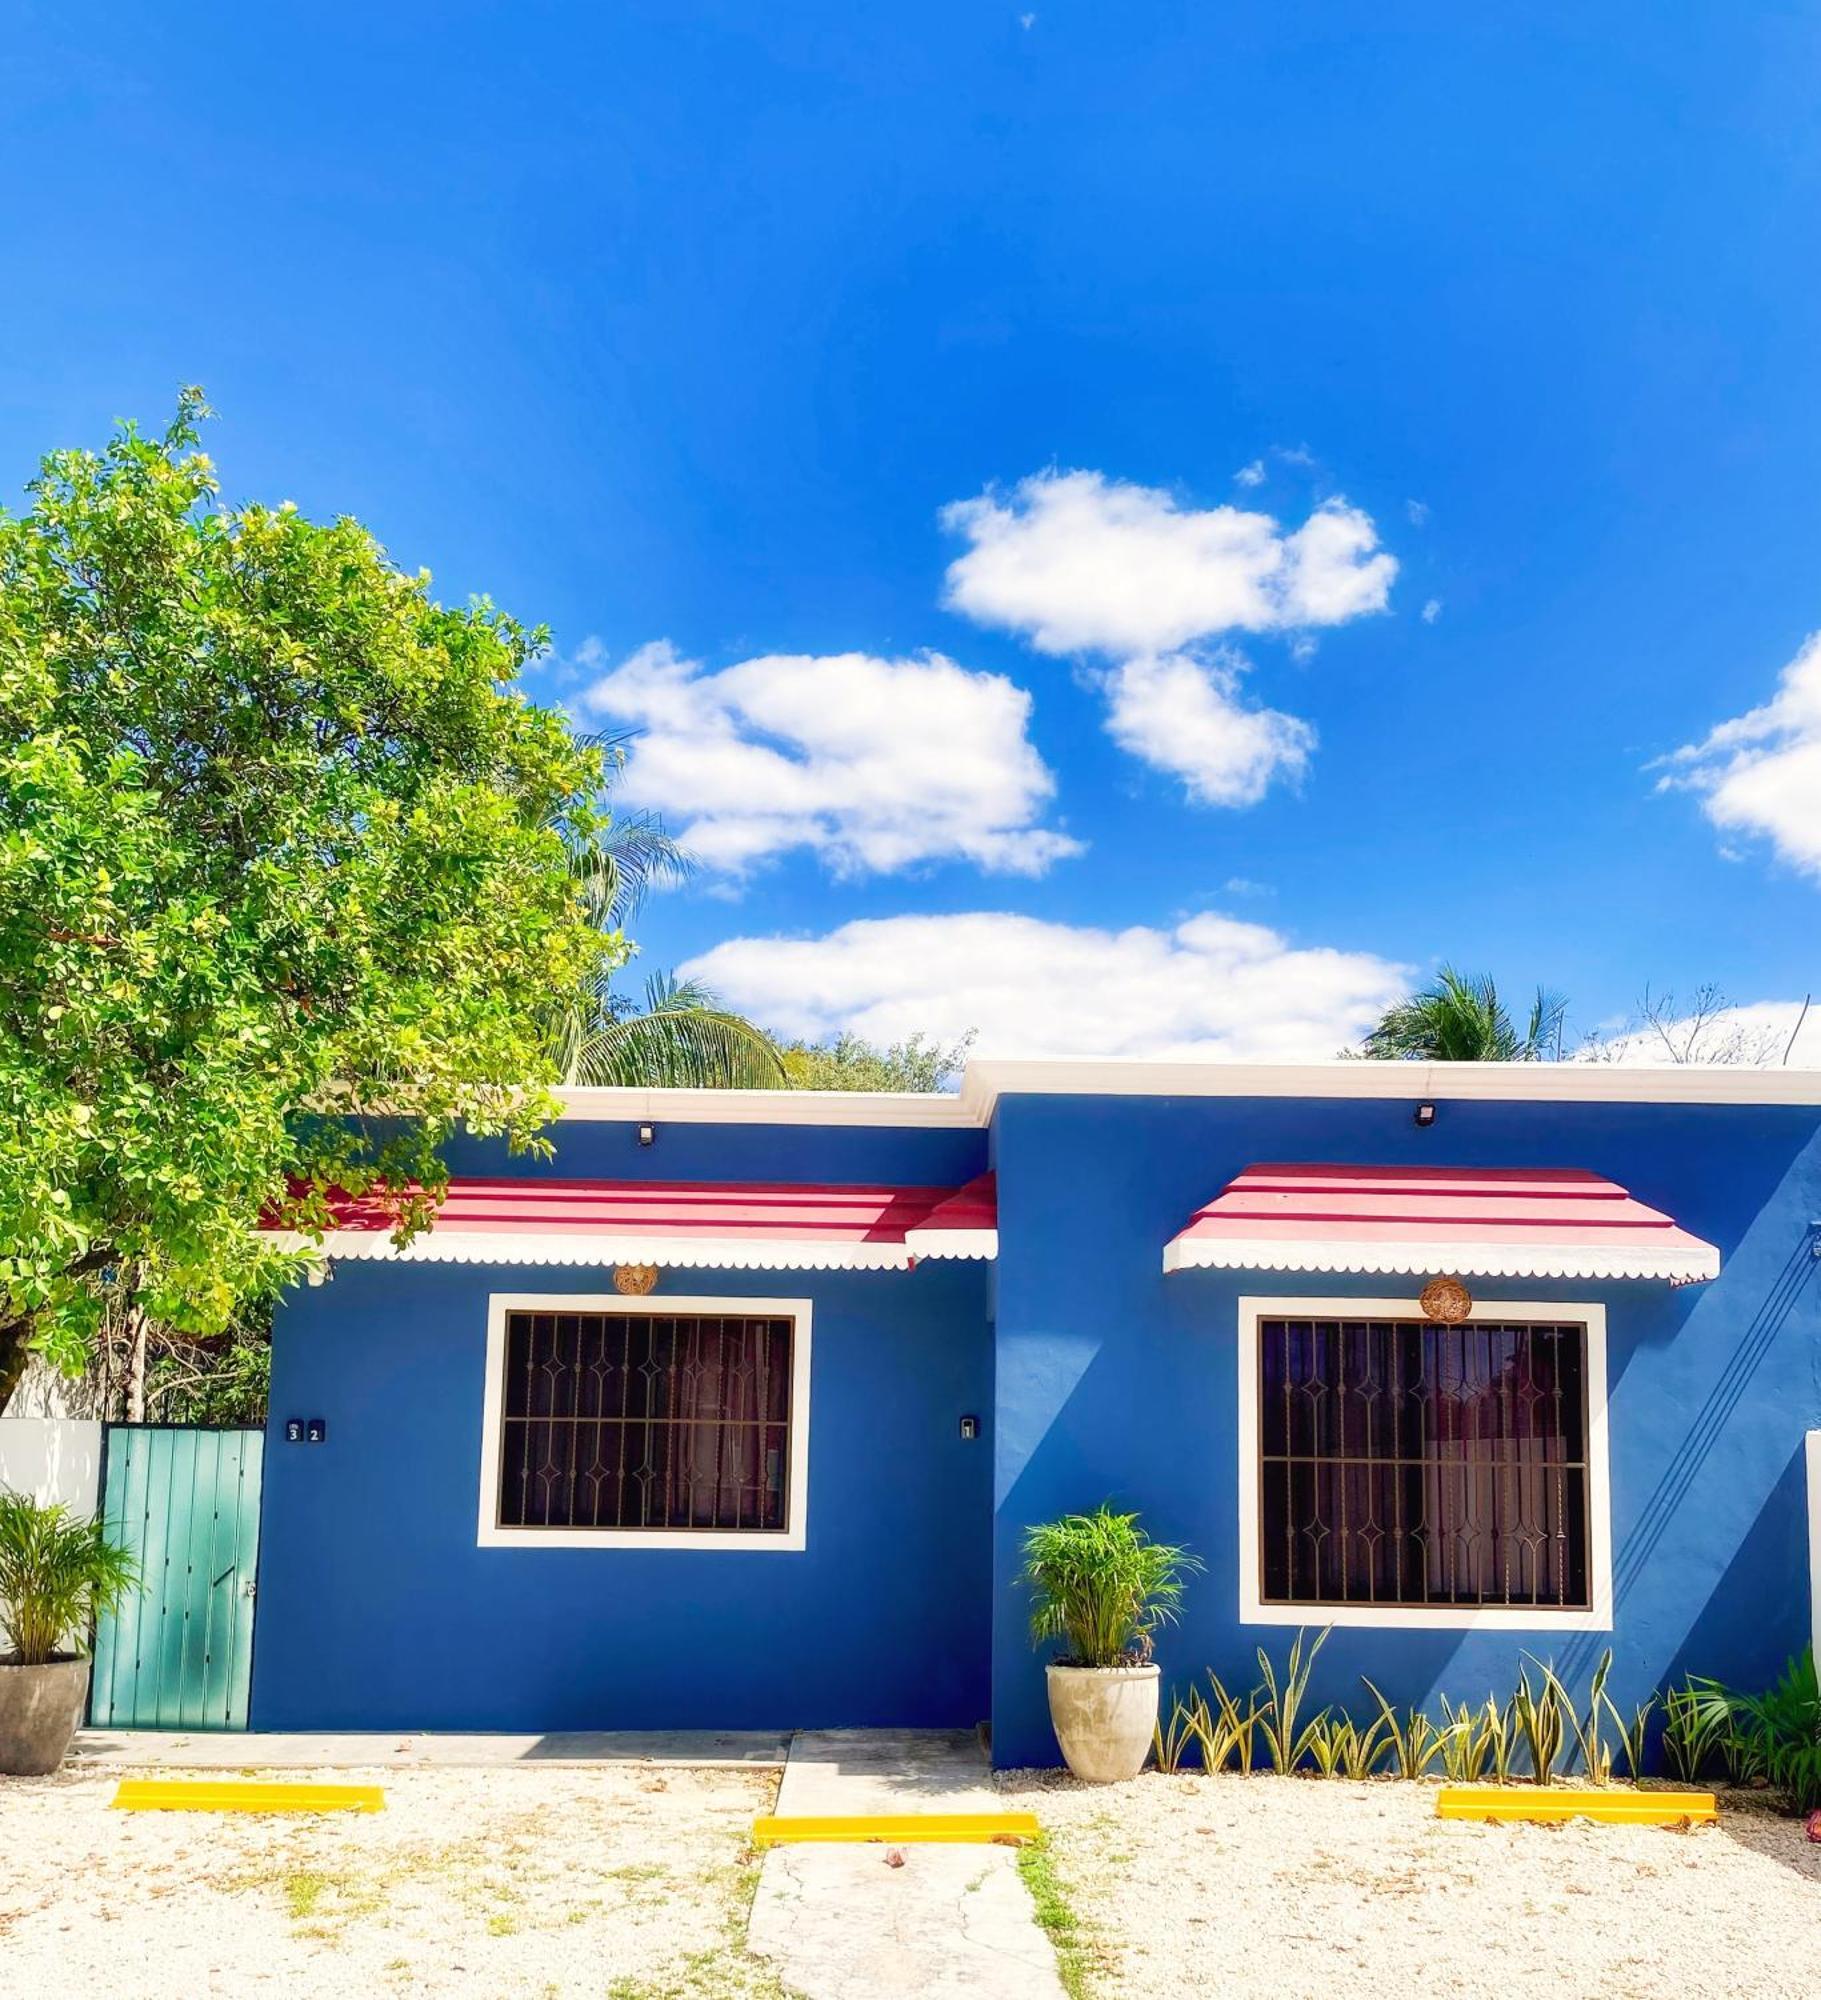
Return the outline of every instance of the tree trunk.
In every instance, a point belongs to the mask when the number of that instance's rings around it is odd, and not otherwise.
[[[28,1317],[9,1320],[0,1319],[0,1414],[4,1414],[7,1404],[25,1371],[30,1358],[29,1344],[33,1330],[33,1321]]]
[[[127,1336],[128,1350],[125,1416],[128,1423],[144,1423],[146,1413],[147,1318],[144,1308],[135,1303],[127,1307],[124,1317],[124,1329]]]

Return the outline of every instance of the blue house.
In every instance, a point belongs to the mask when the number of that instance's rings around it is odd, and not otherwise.
[[[379,1217],[351,1203],[325,1246],[325,1279],[288,1297],[276,1327],[250,1720],[256,1729],[553,1729],[990,1724],[998,1764],[1058,1761],[1016,1571],[1027,1525],[1111,1497],[1205,1562],[1160,1650],[1167,1686],[1209,1667],[1243,1680],[1259,1643],[1279,1654],[1297,1627],[1330,1627],[1314,1698],[1359,1703],[1362,1673],[1400,1701],[1507,1691],[1525,1654],[1580,1676],[1609,1645],[1621,1704],[1690,1671],[1761,1684],[1810,1636],[1806,1433],[1821,1423],[1821,1074],[1780,1070],[1336,1063],[1299,1066],[974,1062],[957,1097],[573,1090],[548,1164],[463,1143],[437,1227],[398,1252]],[[321,1419],[321,1443],[286,1443],[289,1418]]]

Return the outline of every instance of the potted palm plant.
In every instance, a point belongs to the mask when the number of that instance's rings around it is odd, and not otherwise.
[[[1152,1659],[1152,1633],[1178,1615],[1184,1576],[1203,1567],[1187,1549],[1150,1540],[1133,1513],[1117,1513],[1105,1502],[1097,1510],[1030,1527],[1025,1536],[1023,1580],[1032,1594],[1031,1628],[1034,1645],[1062,1641],[1066,1650],[1045,1669],[1052,1723],[1069,1770],[1086,1783],[1105,1783],[1134,1778],[1142,1768],[1154,1737],[1159,1707],[1159,1669]]]
[[[137,1567],[128,1551],[108,1539],[100,1521],[74,1517],[66,1506],[41,1504],[24,1495],[0,1491],[0,1626],[10,1638],[12,1652],[0,1654],[0,1774],[43,1775],[55,1771],[66,1753],[82,1711],[88,1680],[87,1638],[94,1616],[119,1604],[137,1582]]]

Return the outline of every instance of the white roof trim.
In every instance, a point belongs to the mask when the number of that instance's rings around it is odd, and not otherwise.
[[[564,1120],[603,1121],[972,1129],[982,1123],[954,1092],[855,1092],[798,1090],[646,1089],[560,1086],[551,1093],[562,1103]]]
[[[1423,1063],[1341,1059],[1297,1064],[1254,1064],[1219,1061],[1041,1060],[983,1058],[968,1062],[959,1094],[766,1090],[556,1088],[565,1120],[971,1130],[985,1126],[1003,1095],[1055,1095],[1579,1103],[1778,1104],[1821,1106],[1821,1070],[1724,1065],[1626,1065],[1591,1062],[1529,1063]]]
[[[319,1244],[298,1232],[274,1232],[273,1241],[281,1247],[336,1258],[366,1261],[605,1267],[621,1264],[648,1264],[669,1268],[746,1269],[910,1269],[917,1254],[902,1244],[825,1242],[813,1240],[610,1235],[597,1231],[465,1231],[438,1226],[418,1235],[400,1249],[385,1230],[329,1231]]]
[[[1562,1244],[1515,1245],[1510,1243],[1349,1241],[1336,1238],[1296,1241],[1186,1238],[1168,1242],[1162,1255],[1164,1272],[1198,1268],[1211,1269],[1523,1277],[1658,1279],[1677,1285],[1711,1280],[1719,1275],[1720,1253],[1711,1246],[1654,1250]]]
[[[906,1232],[905,1247],[917,1258],[995,1260],[998,1253],[998,1233],[996,1229],[913,1229]]]
[[[1326,1098],[1392,1100],[1821,1105],[1821,1070],[1722,1065],[1626,1065],[1591,1062],[1487,1063],[1431,1063],[1346,1059],[1296,1064],[1251,1064],[1214,1061],[1050,1061],[983,1058],[967,1063],[960,1099],[983,1124],[1004,1094]]]

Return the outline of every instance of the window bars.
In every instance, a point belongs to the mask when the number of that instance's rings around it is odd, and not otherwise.
[[[789,1318],[710,1315],[618,1314],[513,1311],[507,1316],[498,1521],[503,1528],[782,1531],[788,1523],[793,1323]]]
[[[1588,1609],[1590,1578],[1586,1329],[1579,1324],[1261,1319],[1259,1385],[1261,1597],[1277,1604]]]

